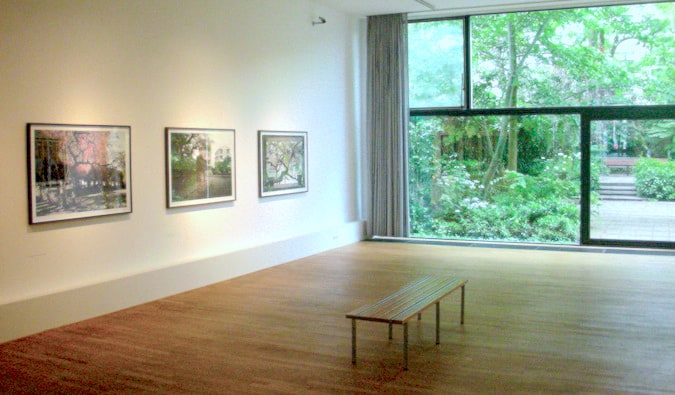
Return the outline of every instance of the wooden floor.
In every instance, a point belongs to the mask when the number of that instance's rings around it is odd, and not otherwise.
[[[155,302],[0,345],[0,393],[291,393],[429,393],[442,394],[587,393],[647,394],[675,393],[675,259],[674,255],[611,254],[478,248],[377,242],[362,242]],[[394,340],[388,340],[387,324],[358,322],[358,366],[351,365],[351,324],[344,313],[384,296],[416,277],[431,274],[467,277],[465,326],[459,326],[459,292],[441,302],[441,344],[436,346],[434,313],[428,313],[410,325],[410,371],[402,371],[401,328],[394,326]]]

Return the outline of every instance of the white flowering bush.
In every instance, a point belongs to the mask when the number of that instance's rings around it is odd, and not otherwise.
[[[490,198],[483,197],[482,173],[474,163],[471,167],[475,172],[469,172],[465,163],[458,161],[454,155],[439,162],[435,174],[431,178],[429,205],[424,208],[410,206],[412,211],[418,214],[412,222],[412,236],[441,238],[570,243],[577,241],[579,232],[579,156],[560,154],[551,159],[541,158],[543,170],[537,177],[509,171],[492,181]],[[425,217],[418,215],[423,211]]]
[[[675,162],[671,161],[663,162],[655,159],[645,158],[638,161],[635,166],[636,189],[639,196],[665,201],[675,201]]]

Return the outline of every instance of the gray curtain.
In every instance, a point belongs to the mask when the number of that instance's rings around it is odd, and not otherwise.
[[[370,236],[384,236],[407,237],[409,228],[408,217],[407,145],[408,113],[407,42],[407,16],[402,14],[369,17],[367,35],[367,74],[368,78],[367,123],[369,134],[370,152],[371,202],[369,224],[368,228]]]

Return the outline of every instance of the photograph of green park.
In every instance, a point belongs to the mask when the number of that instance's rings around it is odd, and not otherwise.
[[[234,145],[235,141],[234,130],[195,129],[167,128],[167,207],[175,207],[200,204],[230,201],[235,199]]]

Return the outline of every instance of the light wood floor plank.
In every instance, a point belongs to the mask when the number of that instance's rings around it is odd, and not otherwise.
[[[0,393],[363,393],[584,393],[675,394],[675,257],[671,255],[611,254],[479,248],[378,242],[362,242],[161,300],[0,345]],[[401,328],[394,326],[394,339],[389,342],[387,324],[358,321],[358,366],[351,365],[351,324],[344,313],[383,297],[419,276],[444,275],[467,278],[465,326],[459,326],[459,293],[448,296],[441,304],[441,345],[435,345],[435,315],[428,312],[410,323],[410,371],[401,370]]]

